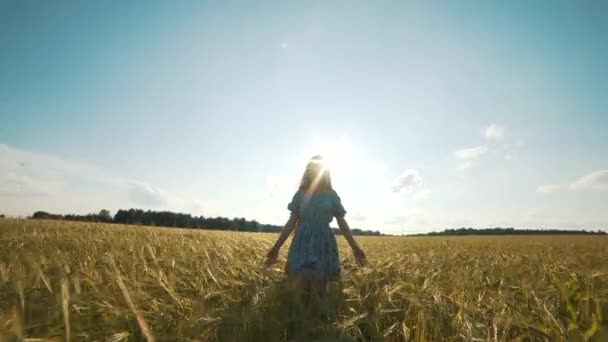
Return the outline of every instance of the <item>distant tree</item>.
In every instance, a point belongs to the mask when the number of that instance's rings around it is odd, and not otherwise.
[[[32,217],[34,219],[61,219],[65,218],[61,215],[52,214],[42,211],[38,211],[34,213]]]
[[[248,225],[248,230],[250,231],[259,232],[260,230],[260,224],[255,220],[251,221],[250,221]]]
[[[232,223],[232,229],[234,229],[240,231],[248,231],[248,227],[247,220],[244,218],[233,218]]]
[[[0,218],[5,218],[5,215],[4,214],[0,214]]]
[[[101,209],[98,215],[101,222],[110,222],[112,221],[112,217],[108,209]]]
[[[280,232],[283,227],[275,225],[262,224],[254,220],[250,221],[244,218],[208,217],[200,216],[195,218],[190,214],[170,212],[168,211],[156,211],[137,209],[132,208],[127,210],[123,209],[118,210],[113,218],[108,210],[104,209],[100,210],[99,213],[83,215],[75,214],[58,215],[52,214],[42,211],[35,212],[32,218],[39,219],[62,219],[75,221],[96,222],[101,222],[155,226],[219,230],[229,230],[259,232]],[[384,235],[377,231],[370,231],[354,228],[352,231],[353,235]],[[337,235],[341,232],[336,228],[331,228]]]
[[[127,224],[128,216],[128,212],[125,210],[121,209],[119,210],[118,210],[114,216],[114,222],[118,223]]]
[[[547,229],[514,229],[513,227],[505,228],[496,227],[494,228],[486,228],[476,229],[470,228],[446,229],[441,232],[432,232],[425,234],[414,234],[417,235],[440,236],[467,235],[587,235],[592,234],[603,235],[607,234],[599,229],[597,232],[584,230],[569,230]]]

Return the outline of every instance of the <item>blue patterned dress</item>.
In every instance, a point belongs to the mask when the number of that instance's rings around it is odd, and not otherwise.
[[[340,273],[339,255],[335,236],[329,225],[333,218],[344,216],[346,212],[337,193],[333,189],[309,194],[297,190],[288,206],[289,210],[299,217],[299,223],[288,251],[288,256],[285,270],[288,275],[295,276],[302,267],[307,267],[317,269],[324,281],[333,281],[338,280]]]

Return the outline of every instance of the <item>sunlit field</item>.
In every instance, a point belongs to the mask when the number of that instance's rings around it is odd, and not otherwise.
[[[296,291],[283,273],[289,242],[282,248],[278,263],[270,269],[263,266],[263,258],[278,235],[273,234],[201,231],[68,222],[0,219],[0,340],[43,339],[85,341],[179,340],[222,341],[407,341],[450,340],[454,341],[569,340],[608,341],[608,239],[604,237],[572,236],[538,237],[359,237],[358,241],[369,257],[368,265],[358,269],[343,238],[338,238],[342,262],[342,281],[332,285],[324,299]]]

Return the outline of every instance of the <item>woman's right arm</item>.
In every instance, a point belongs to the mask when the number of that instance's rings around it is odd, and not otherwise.
[[[286,240],[297,225],[298,217],[296,214],[291,214],[288,220],[282,230],[280,235],[275,244],[272,249],[280,250],[281,247]]]
[[[276,262],[280,248],[291,233],[296,227],[298,223],[298,215],[292,214],[287,222],[283,228],[279,237],[276,242],[267,254],[266,265],[270,265]]]

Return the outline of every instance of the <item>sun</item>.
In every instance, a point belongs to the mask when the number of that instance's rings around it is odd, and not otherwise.
[[[341,175],[354,167],[353,150],[350,144],[346,138],[341,138],[328,141],[324,141],[319,138],[315,138],[311,146],[307,150],[307,158],[310,158],[316,155],[322,156],[324,161],[325,166],[329,169],[332,175]]]

